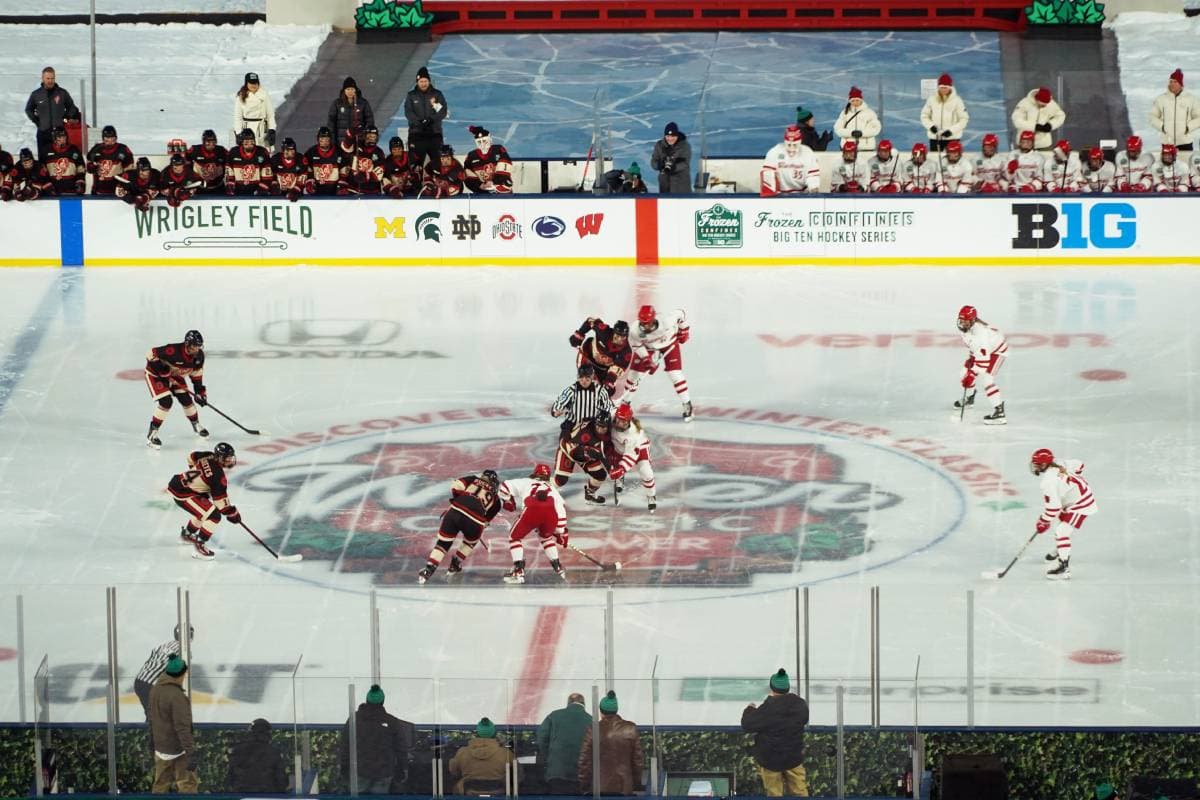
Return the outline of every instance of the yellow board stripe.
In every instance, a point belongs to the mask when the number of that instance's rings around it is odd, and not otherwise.
[[[805,259],[762,257],[660,258],[660,266],[715,267],[763,266],[774,267],[888,267],[918,267],[923,266],[946,267],[990,267],[1153,266],[1200,265],[1200,255],[1183,256],[1086,256],[1072,257],[1050,256],[995,256],[954,258],[946,257],[872,257],[855,258],[817,257]]]
[[[0,267],[13,267],[17,268],[30,267],[61,267],[61,260],[57,258],[53,259],[17,259],[5,258],[0,260]]]
[[[86,267],[267,267],[300,266],[375,267],[474,267],[497,266],[532,267],[612,266],[636,267],[636,258],[580,257],[552,258],[498,257],[470,257],[437,259],[388,257],[390,258],[343,258],[265,259],[207,258],[147,259],[141,258],[119,259],[85,259]]]

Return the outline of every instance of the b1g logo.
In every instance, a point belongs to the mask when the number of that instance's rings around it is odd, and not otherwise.
[[[1129,249],[1136,243],[1137,233],[1136,209],[1128,202],[1097,202],[1086,205],[1080,202],[1060,202],[1058,206],[1048,203],[1014,203],[1011,208],[1017,224],[1017,234],[1012,240],[1013,249]]]

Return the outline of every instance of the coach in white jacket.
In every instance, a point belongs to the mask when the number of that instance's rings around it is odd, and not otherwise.
[[[921,120],[929,135],[929,148],[931,152],[938,152],[943,150],[948,142],[961,140],[969,120],[969,116],[964,103],[954,88],[950,74],[943,73],[938,80],[937,91],[927,99],[921,113]]]
[[[1065,123],[1065,113],[1054,99],[1049,88],[1041,87],[1031,91],[1018,102],[1010,116],[1018,137],[1022,131],[1031,131],[1035,133],[1034,149],[1040,151],[1051,151],[1054,141],[1053,133]]]
[[[247,127],[255,134],[256,142],[263,144],[270,150],[274,147],[276,126],[275,114],[272,102],[266,90],[261,88],[258,73],[246,73],[243,87],[236,93],[234,116],[234,141],[236,145],[238,134]]]
[[[849,91],[848,102],[835,123],[834,134],[840,137],[842,146],[848,141],[855,142],[859,152],[876,149],[875,139],[881,132],[881,123],[875,112],[864,102],[862,90],[854,85]]]
[[[1166,91],[1155,99],[1149,116],[1154,129],[1160,133],[1162,144],[1174,144],[1179,151],[1192,151],[1193,141],[1200,132],[1200,104],[1195,96],[1183,90],[1184,76],[1181,69],[1177,69],[1170,75]]]

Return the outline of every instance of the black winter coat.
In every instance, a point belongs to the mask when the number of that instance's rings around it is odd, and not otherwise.
[[[281,793],[287,790],[289,781],[280,752],[271,742],[269,729],[264,731],[251,731],[246,738],[234,745],[230,754],[228,773],[228,791],[235,793]]]
[[[809,718],[808,706],[804,699],[793,693],[781,695],[769,695],[758,708],[748,707],[744,710],[741,720],[743,731],[756,734],[751,752],[757,763],[765,769],[775,772],[782,772],[800,765],[803,760],[803,733]]]
[[[80,113],[69,93],[58,84],[49,90],[40,87],[32,92],[25,108],[26,117],[42,132],[50,132],[54,127],[63,127],[64,119],[80,119]]]
[[[664,194],[687,194],[691,192],[691,176],[690,161],[692,154],[691,146],[684,134],[680,133],[674,146],[666,144],[665,137],[656,143],[651,159],[651,167],[659,173],[659,193]]]
[[[404,105],[405,116],[409,126],[409,136],[425,136],[442,135],[442,120],[448,115],[448,107],[443,93],[432,86],[425,93],[415,87],[408,92]],[[435,99],[440,109],[433,108]]]
[[[358,773],[360,777],[375,780],[390,778],[401,788],[406,777],[415,737],[415,726],[388,713],[382,705],[361,703],[356,713],[356,738]],[[349,739],[349,721],[343,730],[340,743],[340,757],[343,775],[348,777],[350,764]]]
[[[333,134],[333,140],[335,145],[343,138],[348,130],[354,129],[361,133],[364,129],[375,125],[372,107],[361,93],[356,94],[355,102],[351,105],[344,92],[330,105],[327,123]]]

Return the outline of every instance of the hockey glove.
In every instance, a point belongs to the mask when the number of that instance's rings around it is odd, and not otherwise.
[[[964,375],[961,381],[961,384],[964,389],[969,389],[974,387],[976,378],[975,373],[971,371],[967,371]]]
[[[1064,522],[1071,522],[1072,513],[1067,511],[1062,511],[1059,515],[1059,521]]]
[[[75,185],[75,189],[77,194],[81,195],[85,194],[85,180],[78,180]]]
[[[969,370],[973,368],[975,364],[975,360],[973,355],[969,355],[964,363],[964,367]]]
[[[1019,166],[1017,159],[1013,159],[1008,162],[1007,167],[1007,171],[1011,174],[1015,174]]]
[[[276,129],[268,129],[266,133],[266,143],[268,147],[274,147],[276,140]]]
[[[1053,130],[1052,125],[1047,122],[1045,123],[1040,123],[1035,125],[1035,130],[1040,132],[1049,133]]]
[[[582,335],[577,332],[575,332],[570,335],[569,340],[571,346],[576,348],[582,345],[584,338]]]
[[[229,522],[233,524],[239,524],[241,521],[240,513],[235,506],[228,506],[222,513]]]
[[[206,389],[196,389],[194,393],[195,402],[201,407],[205,407],[208,405]]]
[[[622,466],[617,466],[612,469],[609,476],[613,481],[617,481],[621,479],[625,474],[625,470]]]
[[[561,532],[556,530],[555,537],[556,544],[561,547],[567,547],[569,542],[569,531],[565,528]]]
[[[1045,533],[1050,527],[1051,523],[1047,520],[1039,518],[1035,526],[1036,533],[1039,534]]]
[[[677,338],[678,343],[682,344],[688,342],[690,338],[690,328],[680,328]]]

